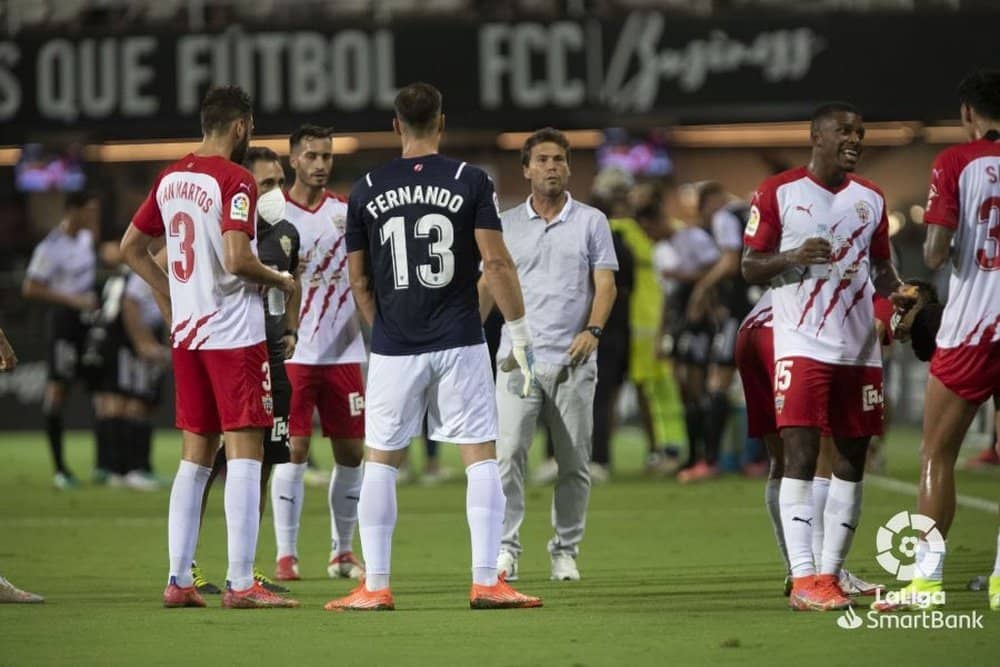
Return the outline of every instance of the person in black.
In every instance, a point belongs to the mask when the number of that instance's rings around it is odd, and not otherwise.
[[[290,461],[289,436],[289,414],[292,389],[283,363],[292,356],[298,339],[298,324],[300,293],[298,288],[285,304],[283,294],[265,294],[265,329],[269,360],[274,423],[264,434],[264,453],[261,472],[260,515],[264,515],[270,478],[274,466]],[[285,197],[283,191],[285,177],[278,155],[268,147],[251,147],[247,151],[242,165],[253,174],[258,189],[256,241],[258,258],[265,265],[297,276],[299,269],[300,239],[297,229],[283,217]],[[203,518],[212,482],[226,465],[225,448],[220,446],[204,493],[201,511]],[[191,566],[195,585],[200,593],[219,594],[220,588],[208,581],[195,561]],[[287,593],[288,589],[274,582],[255,567],[253,571],[255,580],[272,592]]]

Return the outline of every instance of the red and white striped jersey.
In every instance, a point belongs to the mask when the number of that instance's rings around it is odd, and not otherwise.
[[[296,227],[300,236],[300,266],[304,268],[301,277],[302,293],[299,328],[299,340],[290,362],[313,365],[359,363],[365,360],[365,348],[348,277],[345,239],[347,203],[331,193],[327,193],[315,209],[306,209],[288,197],[285,218]]]
[[[166,243],[172,312],[171,338],[173,347],[184,349],[231,349],[249,346],[263,341],[265,337],[263,304],[257,286],[229,273],[224,266],[223,234],[229,230],[246,233],[254,247],[257,189],[252,175],[242,167],[221,156],[198,156],[190,154],[166,168],[158,177],[151,191],[133,218],[132,224],[150,236],[166,235]]]
[[[767,289],[761,296],[750,312],[744,319],[740,326],[740,330],[749,330],[761,328],[773,328],[773,310],[772,305],[771,290]]]
[[[943,226],[953,230],[952,270],[947,301],[936,340],[939,349],[993,342],[1000,339],[1000,222],[1000,142],[987,139],[981,139],[966,144],[952,147],[939,154],[933,165],[925,223]]]
[[[799,279],[772,288],[775,358],[800,356],[831,364],[867,366],[881,366],[881,357],[875,334],[872,298],[875,291],[870,277],[872,261],[889,259],[888,223],[883,194],[874,184],[850,174],[839,188],[831,190],[816,180],[804,166],[766,179],[754,195],[744,244],[760,252],[788,251],[801,246],[808,238],[820,235],[824,224],[833,247],[833,258],[827,276],[804,270]]]

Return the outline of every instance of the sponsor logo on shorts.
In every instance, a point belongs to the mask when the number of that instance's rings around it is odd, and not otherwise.
[[[275,417],[271,433],[271,441],[278,443],[285,441],[289,434],[289,425],[287,417]]]
[[[862,387],[863,412],[869,412],[883,405],[883,393],[874,385],[869,384]]]
[[[234,220],[249,221],[250,199],[248,195],[244,193],[238,193],[231,199],[230,214],[230,218]]]
[[[348,400],[350,413],[352,417],[360,416],[363,414],[365,406],[365,397],[358,392],[351,392],[348,396]]]

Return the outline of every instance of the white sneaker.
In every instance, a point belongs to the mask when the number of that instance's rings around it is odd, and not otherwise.
[[[580,574],[575,562],[575,558],[566,553],[557,553],[551,556],[551,579],[561,581],[576,581],[580,580]]]
[[[886,591],[885,585],[868,582],[858,577],[846,569],[842,569],[839,578],[839,584],[844,594],[851,596],[875,596],[878,591]]]
[[[125,487],[133,490],[145,492],[153,492],[158,491],[161,487],[158,481],[154,478],[139,470],[132,470],[125,475],[123,479]]]
[[[317,468],[307,468],[303,476],[304,483],[308,486],[326,488],[329,486],[330,478],[330,472]]]
[[[0,603],[40,603],[45,600],[42,596],[19,589],[6,579],[0,575]]]
[[[592,483],[597,484],[602,484],[608,482],[610,477],[610,473],[608,467],[600,463],[591,462],[588,465],[590,475]]]
[[[444,467],[432,472],[425,472],[420,476],[419,484],[426,486],[435,486],[449,481],[455,478],[455,473],[454,469],[448,467]]]
[[[551,484],[558,478],[558,464],[554,458],[549,458],[544,461],[533,474],[531,478],[532,483],[536,485],[546,485]]]
[[[335,548],[330,553],[327,571],[330,578],[337,578],[360,579],[364,578],[365,572],[363,565],[355,556],[352,551],[339,554]]]
[[[497,570],[498,576],[503,575],[506,581],[517,581],[519,577],[518,570],[518,565],[516,556],[510,552],[505,550],[501,550],[497,562]]]

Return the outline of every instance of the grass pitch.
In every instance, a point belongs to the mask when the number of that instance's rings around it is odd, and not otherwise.
[[[579,561],[583,581],[571,583],[548,582],[549,488],[530,488],[519,589],[544,597],[543,610],[470,611],[467,606],[469,552],[464,510],[464,479],[438,487],[401,486],[393,560],[396,613],[338,614],[322,611],[324,601],[347,592],[352,584],[325,577],[329,524],[323,489],[308,488],[300,544],[302,580],[292,587],[303,608],[295,610],[221,610],[218,597],[208,597],[209,609],[164,610],[160,605],[166,572],[166,515],[168,491],[149,494],[89,486],[64,494],[52,489],[43,435],[19,432],[0,436],[4,464],[0,470],[0,571],[18,585],[47,596],[45,605],[0,605],[0,665],[320,665],[601,665],[802,664],[806,659],[831,664],[942,664],[946,660],[995,665],[1000,655],[1000,614],[988,612],[985,593],[966,592],[966,580],[992,567],[997,531],[997,513],[960,507],[951,536],[945,572],[949,612],[979,611],[985,615],[983,630],[840,629],[836,614],[790,613],[781,592],[783,573],[763,504],[763,481],[730,476],[713,483],[687,487],[641,477],[642,445],[637,433],[625,428],[614,443],[617,472],[613,482],[593,489],[587,534]],[[874,560],[876,527],[895,513],[916,508],[914,496],[869,484],[849,567],[865,578],[890,582]],[[226,567],[221,487],[215,487],[197,557],[212,579],[222,585]],[[899,430],[889,438],[889,475],[901,481],[916,482],[918,433]],[[959,492],[996,502],[1000,475],[962,473]],[[80,475],[88,474],[93,451],[89,433],[73,433],[67,443],[70,465]],[[157,433],[156,462],[160,473],[173,473],[179,452],[178,436],[168,431]],[[273,529],[269,514],[262,524],[258,563],[269,572],[274,555]],[[443,448],[445,464],[459,468],[454,447]],[[321,464],[330,465],[326,446],[316,446]]]

